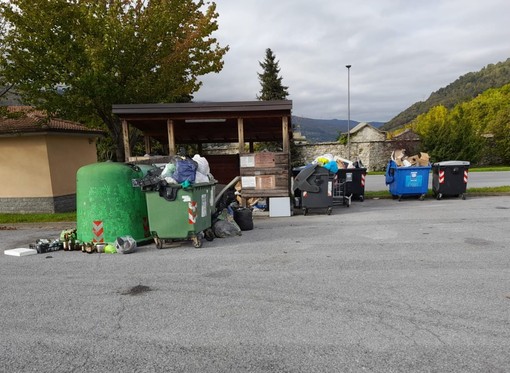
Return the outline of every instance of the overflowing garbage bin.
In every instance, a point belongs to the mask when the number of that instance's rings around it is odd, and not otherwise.
[[[208,183],[197,183],[187,188],[183,188],[180,184],[175,184],[161,185],[155,190],[146,190],[147,207],[150,229],[157,248],[161,249],[166,241],[192,239],[194,247],[198,248],[202,246],[202,237],[211,242],[214,238],[214,233],[211,228],[212,224],[212,212],[214,204],[214,190],[215,182]]]
[[[390,160],[387,166],[385,175],[386,183],[389,187],[389,191],[394,199],[398,198],[400,200],[405,196],[418,196],[420,200],[424,199],[428,190],[429,174],[432,166],[420,166],[398,167],[394,160]]]
[[[302,168],[294,178],[293,189],[294,195],[300,195],[300,205],[305,216],[310,209],[324,209],[328,215],[332,213],[333,199],[333,182],[336,174],[330,172],[329,170],[316,164],[311,164]]]
[[[467,187],[468,177],[468,170],[471,163],[467,161],[445,161],[434,163],[432,166],[433,179],[432,180],[432,188],[434,196],[439,200],[444,196],[450,196],[461,197],[464,201],[466,197],[465,195]]]
[[[345,195],[353,199],[360,201],[364,201],[365,186],[365,182],[367,170],[366,168],[340,168],[337,173],[340,182],[346,182],[345,187]]]

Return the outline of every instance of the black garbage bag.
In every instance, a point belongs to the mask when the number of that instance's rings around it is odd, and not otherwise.
[[[226,220],[217,220],[213,225],[213,231],[216,237],[221,238],[229,237],[238,236],[242,235],[240,228],[231,222],[230,222]]]
[[[248,208],[237,208],[239,209],[234,209],[234,219],[235,221],[242,231],[246,231],[251,230],[254,228],[253,222],[253,218],[252,209]]]
[[[221,238],[242,235],[241,229],[235,221],[233,216],[233,212],[231,208],[224,208],[221,212],[215,220],[214,220],[212,228],[216,237]]]

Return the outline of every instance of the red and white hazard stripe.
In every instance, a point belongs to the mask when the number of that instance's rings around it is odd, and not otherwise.
[[[93,228],[92,226],[93,234],[93,242],[98,242],[103,243],[104,241],[104,234],[103,221],[93,221]]]
[[[365,174],[361,174],[361,186],[364,187],[365,185]]]
[[[466,183],[467,185],[468,179],[468,170],[466,170],[468,169],[464,170],[464,183]]]
[[[188,203],[188,220],[189,224],[195,224],[197,215],[196,213],[197,207],[197,202],[193,201],[192,201]]]
[[[143,217],[143,221],[144,237],[150,237],[150,229],[148,217]]]
[[[439,183],[442,184],[444,183],[445,179],[445,171],[443,170],[439,170]]]

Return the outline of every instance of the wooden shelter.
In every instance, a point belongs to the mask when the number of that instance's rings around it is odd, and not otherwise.
[[[135,161],[139,158],[131,157],[129,142],[129,126],[137,128],[143,133],[145,139],[146,153],[151,154],[150,137],[167,146],[169,156],[176,154],[178,145],[185,144],[198,144],[198,152],[202,154],[203,144],[230,143],[237,144],[238,154],[206,156],[211,168],[211,172],[220,183],[227,184],[236,176],[241,176],[243,181],[243,197],[288,197],[290,189],[290,140],[292,131],[291,120],[292,101],[287,100],[271,101],[211,102],[203,103],[137,104],[113,105],[112,111],[121,119],[122,123],[126,161]],[[281,152],[273,153],[254,153],[254,145],[258,142],[281,142]]]

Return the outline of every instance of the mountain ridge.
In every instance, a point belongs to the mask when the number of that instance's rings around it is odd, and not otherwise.
[[[350,127],[351,129],[358,125],[361,122],[354,120],[350,120],[350,126],[349,125],[349,120],[341,119],[318,119],[296,116],[292,116],[292,121],[295,131],[300,131],[302,135],[306,137],[307,141],[311,143],[322,142],[332,142],[336,141],[341,133],[346,133]],[[385,122],[367,122],[376,128],[380,128]]]

